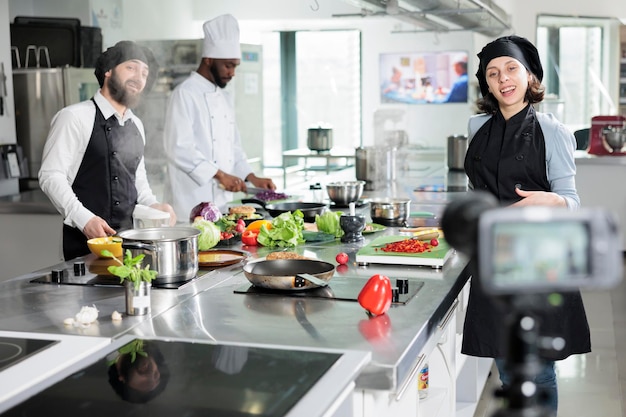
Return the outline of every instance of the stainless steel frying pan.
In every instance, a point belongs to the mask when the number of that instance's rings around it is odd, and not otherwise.
[[[243,268],[244,274],[253,285],[264,288],[276,290],[303,290],[317,288],[322,286],[326,286],[334,274],[335,266],[330,263],[316,260],[298,259],[279,259],[277,260],[267,260],[248,263]]]

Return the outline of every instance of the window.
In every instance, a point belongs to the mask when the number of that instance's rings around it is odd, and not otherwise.
[[[543,83],[546,87],[546,97],[540,107],[541,111],[554,113],[559,120],[573,129],[590,125],[592,116],[615,114],[618,106],[616,102],[611,81],[613,62],[612,51],[615,40],[612,39],[617,23],[617,19],[599,18],[589,18],[543,15],[538,16],[537,34],[537,45],[544,69]]]
[[[263,35],[264,67],[264,131],[265,149],[263,157],[265,166],[282,166],[282,151],[291,149],[307,147],[307,129],[321,122],[330,125],[333,129],[333,138],[334,146],[346,148],[358,147],[361,142],[361,47],[360,32],[356,30],[331,30],[327,31],[299,31],[291,33],[268,33]],[[289,76],[295,75],[295,82],[286,82],[286,75],[280,71],[290,72]],[[285,124],[293,127],[290,129],[284,129]]]

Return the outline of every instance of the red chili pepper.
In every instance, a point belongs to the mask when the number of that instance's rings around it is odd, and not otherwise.
[[[241,238],[242,244],[250,246],[254,246],[258,245],[257,239],[259,232],[257,231],[247,230],[242,234]]]
[[[368,280],[361,290],[358,296],[358,301],[361,306],[371,314],[378,316],[385,313],[390,308],[392,300],[392,294],[391,283],[388,277],[380,274],[375,274]]]
[[[389,243],[384,246],[381,250],[385,252],[391,252],[414,253],[420,253],[430,251],[434,245],[421,241],[417,239],[405,239],[403,240]]]

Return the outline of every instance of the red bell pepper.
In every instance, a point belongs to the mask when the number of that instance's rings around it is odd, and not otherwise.
[[[244,231],[241,237],[241,240],[244,245],[250,246],[254,246],[258,245],[257,239],[259,232],[257,231],[247,230],[245,231]]]
[[[378,316],[371,317],[359,321],[358,326],[359,331],[366,340],[370,342],[379,342],[388,339],[391,331],[391,322],[389,316],[386,314],[382,314]]]
[[[361,306],[371,314],[377,316],[385,313],[390,308],[392,301],[392,291],[390,279],[386,276],[379,274],[375,274],[368,280],[361,290],[358,296],[358,301]]]

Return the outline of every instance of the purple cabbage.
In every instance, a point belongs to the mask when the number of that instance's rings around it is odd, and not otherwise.
[[[191,211],[189,221],[190,219],[190,223],[193,223],[196,217],[201,217],[205,220],[213,222],[217,222],[223,216],[220,210],[213,202],[201,202],[194,207]]]

